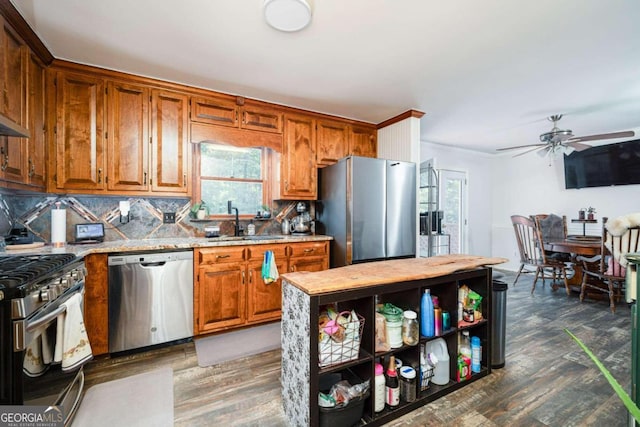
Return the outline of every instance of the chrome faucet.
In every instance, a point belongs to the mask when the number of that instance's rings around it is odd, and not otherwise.
[[[228,214],[232,214],[232,210],[236,209],[235,210],[235,219],[234,236],[240,236],[241,228],[239,224],[239,218],[238,211],[237,207],[233,207],[232,205],[232,201],[230,199],[228,202]]]

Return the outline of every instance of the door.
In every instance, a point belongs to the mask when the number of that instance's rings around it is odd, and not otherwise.
[[[352,157],[347,160],[352,167],[347,171],[347,178],[351,183],[351,187],[347,189],[348,204],[347,223],[347,248],[351,242],[352,260],[347,259],[347,264],[370,260],[386,258],[386,248],[385,237],[387,232],[386,211],[386,161],[381,159],[375,159],[363,157]]]
[[[440,190],[440,208],[443,212],[442,229],[442,233],[450,236],[450,253],[455,254],[465,253],[466,249],[466,229],[467,179],[466,172],[442,169],[438,170]]]
[[[386,205],[387,209],[386,222],[387,235],[386,240],[386,254],[387,258],[415,256],[416,252],[416,168],[415,163],[386,160]]]
[[[281,164],[281,197],[286,199],[315,200],[317,195],[316,148],[315,120],[307,116],[289,115],[285,117],[284,128],[283,150]]]
[[[110,82],[108,86],[108,131],[107,135],[109,154],[109,175],[108,190],[130,190],[145,191],[149,188],[148,184],[149,123],[149,92],[147,88],[131,85]]]
[[[246,280],[245,263],[230,262],[213,265],[201,266],[197,272],[197,288],[198,296],[196,309],[198,314],[196,323],[197,333],[210,332],[244,324],[246,320]]]
[[[45,93],[46,69],[35,55],[30,54],[28,64],[28,126],[31,136],[28,140],[28,170],[29,184],[44,188],[45,184],[45,153],[46,137],[45,128],[46,118]]]

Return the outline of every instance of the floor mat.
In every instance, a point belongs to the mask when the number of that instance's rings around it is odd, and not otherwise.
[[[215,365],[228,361],[280,348],[281,344],[280,339],[281,322],[269,323],[271,324],[262,325],[202,338],[194,339],[197,357],[199,366],[204,367]]]
[[[128,377],[95,385],[86,390],[85,394],[71,427],[100,427],[135,426],[139,427],[174,426],[173,370],[167,367]]]

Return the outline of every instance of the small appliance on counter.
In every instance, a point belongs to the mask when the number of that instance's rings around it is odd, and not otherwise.
[[[290,230],[292,235],[311,235],[311,229],[312,223],[310,215],[304,202],[298,202],[296,206],[296,210],[299,214],[293,218],[290,223]]]
[[[4,239],[7,246],[15,245],[19,245],[30,244],[34,242],[33,236],[29,234],[26,228],[22,228],[18,227],[19,228],[11,228],[9,235],[5,236]]]

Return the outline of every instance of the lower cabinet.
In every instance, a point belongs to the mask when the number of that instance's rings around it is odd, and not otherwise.
[[[270,245],[216,247],[196,249],[194,255],[194,279],[195,284],[194,295],[194,335],[204,334],[281,319],[281,278],[269,284],[262,279],[262,266],[265,252],[269,250],[273,251],[277,267],[280,275],[290,271],[319,271],[328,268],[328,241],[289,243]]]
[[[348,422],[357,425],[383,425],[413,410],[490,374],[491,334],[490,318],[491,296],[491,269],[485,267],[477,269],[417,280],[400,277],[394,282],[383,280],[376,282],[379,272],[362,270],[357,273],[345,272],[343,289],[309,294],[300,283],[305,280],[304,276],[285,278],[283,285],[283,313],[282,388],[285,417],[293,425],[333,425],[350,411],[356,419]],[[427,289],[438,298],[440,307],[450,315],[450,327],[441,331],[439,336],[427,338],[420,335],[418,344],[411,346],[400,342],[399,347],[376,352],[376,312],[385,304],[389,303],[403,310],[414,310],[420,319],[421,298]],[[375,364],[381,362],[386,372],[391,356],[414,368],[418,378],[411,384],[400,384],[408,388],[397,406],[385,405],[383,410],[376,411],[375,399],[386,399],[374,388]],[[319,317],[327,306],[333,307],[337,313],[355,311],[363,321],[355,352],[349,350],[352,343],[347,332],[341,339],[342,344],[333,343],[327,351],[327,338],[318,329]],[[352,409],[345,408],[335,411],[319,407],[319,392],[328,392],[329,384],[345,378],[353,385],[369,380],[372,387],[363,402],[356,402]],[[459,341],[465,331],[481,340],[481,366],[478,373],[463,369],[462,379],[458,374]],[[470,322],[458,322],[458,290],[465,285],[482,297],[479,310],[483,317]],[[421,366],[427,366],[420,353],[439,354],[438,383],[421,381]],[[359,283],[350,288],[350,278]],[[425,378],[433,372],[425,370]],[[324,278],[314,283],[326,283]],[[364,280],[371,284],[363,285]]]

